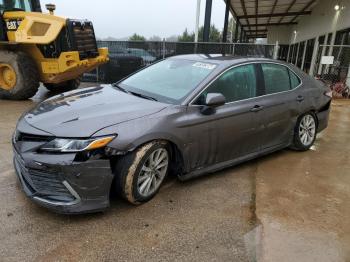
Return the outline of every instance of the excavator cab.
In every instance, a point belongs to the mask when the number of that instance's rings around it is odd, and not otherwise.
[[[98,48],[92,21],[77,19],[68,19],[54,15],[55,5],[51,4],[45,5],[49,12],[43,14],[39,0],[0,0],[0,98],[7,99],[26,99],[32,97],[37,91],[41,81],[48,90],[65,91],[74,89],[79,86],[81,75],[94,69],[108,61],[108,48]]]

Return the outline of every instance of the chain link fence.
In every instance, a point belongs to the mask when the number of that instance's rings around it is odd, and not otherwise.
[[[328,85],[333,91],[333,97],[338,98],[350,98],[350,45],[320,45],[318,48],[316,58],[314,70],[314,74],[317,79],[319,79]]]
[[[290,45],[271,45],[244,43],[202,43],[180,42],[150,41],[98,41],[98,47],[108,47],[110,55],[110,62],[83,76],[84,81],[107,83],[115,82],[125,77],[146,66],[165,58],[177,55],[194,54],[219,54],[250,57],[264,57],[287,61],[288,53],[290,51]],[[333,90],[334,97],[341,97],[350,98],[350,45],[319,45],[315,53],[316,56],[313,71],[314,77],[323,81]],[[311,66],[312,55],[312,51],[304,53],[305,57],[298,55],[292,50],[289,61],[294,57],[294,64],[300,67],[304,58],[304,71],[308,62]]]
[[[88,81],[108,83],[115,82],[140,69],[148,65],[165,58],[177,55],[192,54],[219,54],[239,56],[256,57],[277,58],[282,60],[286,60],[288,46],[267,45],[246,43],[203,43],[181,42],[149,41],[98,41],[98,47],[108,47],[110,55],[110,62],[89,73],[84,75],[83,80]]]

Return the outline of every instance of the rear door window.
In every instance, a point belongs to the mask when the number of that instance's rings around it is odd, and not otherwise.
[[[290,81],[291,85],[291,89],[294,89],[299,86],[301,82],[298,76],[296,76],[296,74],[290,70],[289,71]]]
[[[286,67],[281,65],[269,63],[265,63],[267,64],[261,64],[262,69],[264,77],[265,90],[266,94],[272,94],[281,92],[291,90],[291,83],[289,75],[289,69]]]

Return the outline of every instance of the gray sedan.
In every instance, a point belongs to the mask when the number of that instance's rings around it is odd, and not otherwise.
[[[216,55],[188,55],[169,58],[146,68],[115,84],[77,90],[52,97],[21,117],[13,137],[14,161],[16,172],[27,195],[39,204],[60,213],[72,213],[93,212],[105,209],[109,206],[110,191],[115,191],[132,204],[144,203],[154,197],[169,172],[177,175],[181,181],[206,174],[288,147],[301,151],[308,150],[313,144],[318,133],[327,127],[332,94],[324,84],[315,80],[290,64],[268,59],[239,58]]]

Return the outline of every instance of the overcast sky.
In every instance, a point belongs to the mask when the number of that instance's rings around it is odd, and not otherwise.
[[[56,14],[70,18],[86,18],[93,21],[97,37],[101,38],[105,38],[109,36],[117,38],[127,37],[135,33],[150,37],[154,35],[162,37],[167,37],[173,35],[180,35],[186,28],[194,32],[197,0],[100,0],[96,1],[86,0],[60,0],[56,1],[48,0],[41,0],[43,10],[45,10],[45,3],[56,3]],[[225,7],[224,0],[213,0],[212,21],[221,31],[223,27]],[[201,0],[201,11],[200,24],[204,25],[204,20],[205,0]]]

